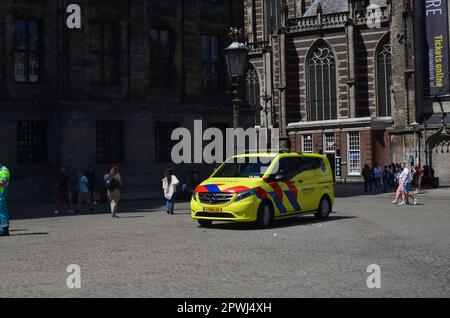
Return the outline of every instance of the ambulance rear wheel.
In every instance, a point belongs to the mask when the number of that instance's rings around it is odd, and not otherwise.
[[[331,203],[328,197],[327,198],[326,196],[322,198],[320,203],[319,208],[316,214],[315,213],[316,218],[323,220],[328,219],[329,216],[332,211]]]
[[[198,220],[198,222],[201,228],[202,227],[210,227],[212,225],[213,221],[211,220],[206,220],[200,219],[202,220]]]
[[[267,202],[263,202],[260,206],[258,211],[258,215],[256,223],[257,227],[262,228],[268,228],[271,224],[273,220],[274,216],[273,207],[269,204]]]

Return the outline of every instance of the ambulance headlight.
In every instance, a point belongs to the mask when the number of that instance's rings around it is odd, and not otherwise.
[[[256,194],[256,189],[250,189],[252,190],[247,190],[239,193],[237,196],[235,201],[241,201],[252,196]]]

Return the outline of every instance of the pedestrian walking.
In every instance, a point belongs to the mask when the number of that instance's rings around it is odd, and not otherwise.
[[[380,192],[381,191],[382,177],[382,173],[383,171],[377,162],[373,170],[374,181],[376,192]]]
[[[413,195],[409,194],[412,182],[412,176],[410,170],[407,168],[405,163],[400,164],[400,168],[402,171],[398,178],[399,180],[399,186],[397,190],[395,199],[392,203],[397,204],[399,199],[402,198],[402,202],[399,203],[399,205],[404,205],[408,204],[408,200],[409,198],[413,199],[413,204],[415,205],[417,204],[417,200]]]
[[[362,174],[362,175],[364,179],[364,190],[366,193],[372,191],[372,171],[368,165],[366,164],[363,169]]]
[[[92,199],[90,195],[89,186],[89,182],[86,176],[80,171],[78,171],[77,174],[79,184],[78,201],[78,208],[76,212],[76,213],[80,213],[82,205],[87,204],[90,208],[90,213],[95,213],[96,211],[92,203]]]
[[[10,221],[7,204],[7,200],[8,190],[10,179],[10,173],[7,167],[3,165],[0,160],[0,236],[9,236],[9,229]]]
[[[70,195],[69,178],[66,167],[62,167],[59,172],[57,177],[57,181],[56,183],[52,188],[52,192],[56,189],[58,189],[59,206],[57,210],[54,211],[54,214],[58,214],[63,210],[64,206],[67,206],[67,213],[69,214],[73,213],[71,201],[70,203]]]
[[[167,204],[166,212],[170,215],[174,215],[174,206],[176,197],[177,189],[178,184],[179,186],[179,181],[178,179],[173,173],[171,169],[167,169],[164,174],[164,178],[162,181],[163,185],[162,187],[164,191],[164,196],[166,200]]]
[[[416,165],[412,167],[412,186],[414,190],[414,194],[418,194],[420,190],[420,166],[418,165]]]
[[[413,202],[413,205],[417,205],[417,200],[414,195],[413,196],[410,192],[412,187],[413,179],[412,172],[413,166],[411,166],[411,170],[410,170],[406,168],[405,169],[406,176],[403,188],[403,202],[399,205],[403,205],[408,204],[410,198]]]
[[[403,197],[403,186],[406,179],[407,175],[405,172],[406,166],[405,164],[401,164],[399,169],[403,171],[399,174],[397,173],[396,179],[398,180],[398,186],[396,191],[395,200],[391,203],[397,204],[399,200],[399,199]]]
[[[121,197],[121,189],[123,185],[123,182],[117,166],[113,166],[110,171],[110,172],[105,175],[104,179],[106,187],[108,199],[110,203],[111,215],[114,218],[119,218],[118,214],[118,210]]]

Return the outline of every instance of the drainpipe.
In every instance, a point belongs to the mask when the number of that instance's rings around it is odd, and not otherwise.
[[[127,5],[127,78],[128,76],[127,83],[127,99],[130,104],[131,98],[131,55],[130,57],[131,51],[131,47],[130,49],[131,43],[131,38],[130,40],[131,34],[131,2],[132,1],[128,0]],[[143,9],[146,9],[145,5]]]
[[[181,95],[181,104],[185,105],[186,101],[186,82],[185,61],[185,1],[181,0],[181,34],[182,38],[181,43],[181,63],[182,73],[181,78],[182,76]]]

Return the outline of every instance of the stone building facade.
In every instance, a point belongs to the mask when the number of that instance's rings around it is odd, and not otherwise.
[[[164,0],[75,1],[81,7],[81,29],[68,29],[66,8],[71,2],[63,0],[2,0],[0,6],[0,157],[12,172],[11,200],[49,200],[49,192],[60,166],[66,166],[72,172],[92,166],[102,175],[113,164],[120,165],[128,193],[150,193],[152,189],[159,191],[163,170],[170,165],[171,135],[172,129],[180,126],[191,128],[195,119],[203,119],[206,126],[227,127],[232,126],[232,111],[226,91],[222,49],[227,45],[227,33],[231,26],[243,26],[243,6],[239,0]],[[179,166],[175,171],[183,177],[189,174],[191,166]]]
[[[246,0],[245,5],[246,30],[251,48],[251,63],[260,80],[260,102],[264,109],[261,113],[261,125],[281,127],[285,145],[298,152],[324,152],[331,158],[340,157],[342,178],[348,180],[360,180],[363,165],[387,165],[393,162],[413,162],[424,164],[429,163],[425,147],[428,137],[424,132],[424,125],[416,127],[416,123],[426,123],[426,118],[439,116],[442,111],[427,105],[423,79],[426,73],[424,58],[422,13],[425,9],[420,1],[358,0]],[[443,166],[449,161],[441,158],[435,161],[436,175],[447,182],[450,170]],[[429,135],[440,128],[435,125],[429,126]]]

